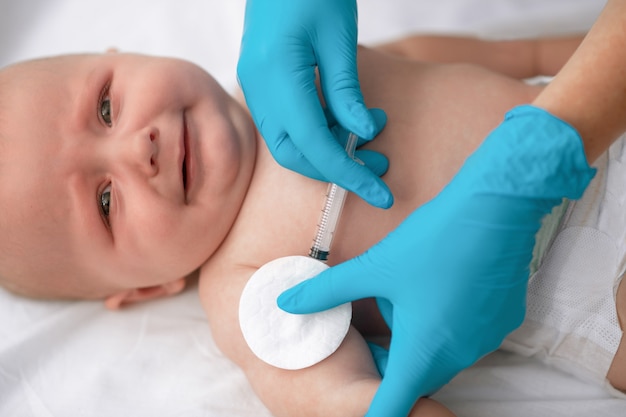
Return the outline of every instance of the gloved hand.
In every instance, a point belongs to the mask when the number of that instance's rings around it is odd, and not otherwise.
[[[364,254],[332,268],[282,294],[278,300],[279,307],[293,313],[311,313],[364,297],[378,297],[384,317],[393,331],[388,358],[378,354],[382,361],[387,360],[382,382],[366,416],[405,416],[419,397],[433,392],[449,381],[459,372],[498,347],[505,336],[521,324],[524,316],[529,263],[541,218],[565,198],[579,198],[596,171],[588,167],[580,137],[572,127],[541,109],[530,106],[521,106],[509,112],[502,124],[493,131],[438,196],[414,212],[394,231]]]
[[[335,183],[354,192],[373,205],[386,208],[392,205],[393,197],[384,182],[368,168],[353,161],[328,130],[315,84],[315,68],[319,69],[322,90],[327,106],[343,127],[365,139],[373,139],[382,128],[365,105],[358,80],[356,64],[357,18],[356,0],[247,0],[244,29],[237,71],[239,82],[254,120],[275,159],[282,165],[307,176]]]

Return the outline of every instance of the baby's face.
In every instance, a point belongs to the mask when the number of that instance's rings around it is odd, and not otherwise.
[[[164,283],[186,276],[208,259],[225,237],[243,201],[254,163],[255,133],[247,113],[204,71],[190,63],[177,60],[125,54],[102,54],[58,57],[25,63],[6,69],[0,77],[3,90],[0,102],[0,209],[3,213],[0,228],[5,237],[0,245],[0,265],[21,279],[35,279],[35,285],[70,287],[83,284],[108,289],[145,287]]]

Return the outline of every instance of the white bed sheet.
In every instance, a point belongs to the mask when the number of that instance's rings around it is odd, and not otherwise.
[[[242,373],[221,354],[214,344],[196,294],[192,288],[179,296],[134,307],[114,314],[95,302],[46,302],[26,300],[0,290],[0,416],[34,417],[81,416],[199,416],[259,417],[270,416],[249,387]],[[195,61],[211,72],[231,92],[235,86],[235,69],[244,8],[244,0],[180,0],[175,2],[140,0],[113,0],[106,2],[71,0],[27,0],[22,2],[2,0],[0,8],[0,66],[19,60],[58,53],[102,51],[111,46],[121,50],[180,57]],[[605,2],[590,0],[360,0],[360,41],[371,44],[416,31],[470,34],[500,38],[564,33],[588,29]],[[599,416],[616,417],[626,415],[626,401],[610,397],[604,390],[528,359],[497,351],[461,374],[435,396],[461,416],[536,416]]]

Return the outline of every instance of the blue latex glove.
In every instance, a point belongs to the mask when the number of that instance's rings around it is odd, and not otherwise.
[[[394,231],[364,254],[328,270],[281,295],[278,300],[280,307],[292,313],[311,313],[364,297],[377,297],[393,333],[388,358],[378,352],[384,378],[366,416],[406,416],[418,397],[432,393],[484,355],[498,348],[504,337],[521,324],[524,316],[529,264],[541,218],[565,198],[579,198],[596,171],[588,167],[580,137],[572,127],[541,109],[522,105],[508,113],[504,121],[467,160],[458,173],[436,198],[415,211]]]
[[[315,84],[315,68],[319,69],[322,90],[327,106],[343,127],[364,139],[373,139],[382,128],[369,109],[365,106],[357,76],[356,59],[357,31],[356,0],[247,0],[244,27],[237,72],[239,81],[253,118],[274,157],[281,165],[310,177],[336,183],[354,192],[373,205],[386,208],[392,205],[393,197],[384,182],[366,166],[354,162],[337,142],[328,129]]]

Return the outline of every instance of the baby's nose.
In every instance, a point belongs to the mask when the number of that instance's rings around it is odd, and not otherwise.
[[[157,143],[160,133],[157,127],[150,127],[139,130],[130,138],[124,141],[126,143],[122,145],[126,154],[126,158],[148,176],[154,176],[158,171],[157,156],[158,150]]]

